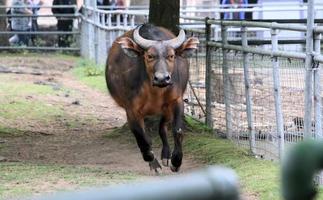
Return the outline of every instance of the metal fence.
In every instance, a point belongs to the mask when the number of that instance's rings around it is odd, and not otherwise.
[[[290,23],[234,21],[226,21],[199,17],[181,16],[182,23],[181,27],[186,30],[187,35],[191,35],[199,38],[201,43],[194,56],[190,60],[190,81],[185,97],[185,112],[214,128],[215,132],[228,138],[243,147],[250,149],[251,153],[262,158],[277,160],[283,156],[285,149],[306,137],[318,138],[322,137],[321,96],[321,76],[320,66],[323,61],[323,57],[320,53],[321,34],[323,30],[322,26],[314,25],[313,6],[310,2],[307,15],[308,25],[300,22],[296,24]],[[115,39],[126,31],[147,20],[147,13],[136,10],[121,10],[113,11],[96,9],[89,1],[84,8],[82,27],[81,52],[83,56],[94,59],[99,63],[105,63],[109,48]],[[295,38],[287,38],[288,35]]]
[[[315,36],[316,52],[310,51],[312,62],[311,67],[305,66],[306,53],[304,53],[305,33],[308,29],[306,25],[294,24],[285,24],[257,22],[225,21],[194,17],[181,17],[185,21],[194,21],[194,26],[186,23],[182,25],[188,34],[199,38],[201,42],[199,49],[190,61],[190,68],[191,76],[188,89],[185,96],[187,104],[185,108],[186,113],[191,115],[213,127],[217,131],[243,147],[249,148],[253,154],[269,159],[278,159],[283,155],[284,147],[304,139],[306,122],[310,124],[307,128],[310,136],[321,137],[321,120],[314,119],[321,119],[320,90],[320,76],[319,63],[323,60],[319,53],[320,35],[323,28],[319,26],[314,27]],[[82,23],[82,56],[94,59],[99,63],[104,63],[108,50],[115,38],[139,23],[147,20],[147,13],[135,11],[110,11],[98,10],[92,7],[85,7]],[[292,41],[280,40],[279,31],[289,31],[298,34],[298,40]],[[306,88],[315,83],[310,80],[305,80],[306,73],[316,76],[315,99],[311,93],[305,95]],[[260,32],[264,35],[270,36],[270,40],[254,42]],[[315,111],[311,108],[306,108],[305,99],[308,103],[315,103]],[[305,109],[309,110],[316,114],[305,115]],[[243,42],[235,44],[239,40]],[[305,83],[311,81],[310,85]]]
[[[0,20],[5,20],[7,25],[7,30],[0,30],[0,37],[8,39],[8,45],[0,45],[0,50],[27,50],[50,51],[62,50],[66,51],[79,52],[80,50],[79,38],[80,34],[79,23],[80,25],[79,16],[80,16],[76,5],[71,5],[41,6],[38,14],[26,14],[9,12],[13,9],[25,9],[32,10],[28,5],[24,6],[0,6],[0,9],[8,11],[6,14],[0,14]],[[25,30],[16,30],[12,29],[12,20],[24,18],[28,19],[29,29]],[[52,8],[67,9],[74,9],[75,13],[65,14],[53,14],[51,11]],[[57,21],[69,21],[73,26],[67,30],[60,30],[57,26]],[[60,45],[59,40],[61,39],[66,40],[65,45]],[[32,28],[35,21],[38,25],[37,29]],[[26,38],[26,41],[20,43],[21,38]]]

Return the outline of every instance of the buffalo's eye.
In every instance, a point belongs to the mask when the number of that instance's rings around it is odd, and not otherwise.
[[[167,59],[172,60],[176,57],[173,55],[169,55],[168,54]]]
[[[155,56],[150,54],[148,54],[147,57],[148,60],[154,60],[155,58]]]

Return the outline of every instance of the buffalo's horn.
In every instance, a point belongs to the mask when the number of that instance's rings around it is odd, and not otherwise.
[[[144,38],[139,35],[139,30],[141,27],[140,25],[139,27],[135,29],[133,33],[134,41],[141,47],[145,49],[147,49],[155,44],[156,44],[157,41],[153,40],[149,40]],[[179,35],[175,38],[169,40],[163,41],[163,43],[172,47],[175,49],[181,46],[185,40],[185,32],[184,30],[180,30]]]
[[[170,46],[175,49],[179,47],[184,43],[185,39],[185,31],[181,29],[178,36],[175,38],[165,41],[163,42],[166,44]]]
[[[144,49],[147,49],[152,46],[157,42],[153,40],[149,40],[144,38],[139,35],[139,29],[140,29],[142,25],[138,27],[134,30],[133,34],[134,40],[138,45]]]

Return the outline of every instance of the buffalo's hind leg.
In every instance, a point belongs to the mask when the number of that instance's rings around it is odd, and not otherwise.
[[[173,129],[172,129],[174,140],[174,149],[172,153],[171,160],[171,167],[170,167],[173,172],[178,172],[182,163],[183,154],[182,150],[183,132],[182,128],[183,128],[184,107],[183,101],[179,101],[175,106],[174,108],[173,125]]]
[[[161,170],[161,166],[158,161],[155,157],[153,152],[151,148],[152,144],[151,138],[145,134],[144,127],[144,119],[140,117],[136,117],[129,112],[127,112],[128,123],[130,128],[136,139],[137,143],[138,146],[142,154],[144,160],[149,163],[150,169],[156,171],[154,172],[159,173]]]
[[[159,134],[162,141],[162,145],[163,145],[161,153],[161,157],[163,166],[169,166],[169,160],[171,156],[169,144],[167,138],[167,130],[168,116],[162,116],[162,117],[159,124]]]

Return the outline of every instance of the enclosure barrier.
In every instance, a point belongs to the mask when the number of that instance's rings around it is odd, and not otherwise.
[[[142,183],[113,186],[105,188],[93,189],[85,190],[77,192],[71,192],[56,194],[57,195],[41,198],[39,200],[89,200],[87,199],[96,200],[153,200],[197,200],[195,199],[204,200],[239,200],[239,192],[237,176],[232,170],[219,167],[209,167],[207,169],[189,174],[163,178],[157,181],[149,181]]]
[[[29,15],[25,14],[0,14],[0,19],[5,19],[9,27],[11,18],[27,18],[31,21],[35,19],[40,23],[39,30],[15,31],[8,27],[8,30],[0,31],[0,37],[3,37],[9,40],[9,38],[15,35],[23,35],[28,36],[30,41],[26,44],[22,45],[20,44],[4,45],[0,45],[0,50],[27,50],[54,51],[61,50],[75,52],[79,52],[80,50],[79,40],[80,32],[78,25],[79,25],[79,11],[76,5],[56,5],[50,6],[42,5],[39,9],[47,11],[36,14]],[[56,23],[58,17],[62,20],[73,20],[73,27],[71,31],[56,31]],[[53,8],[72,8],[75,12],[71,14],[52,14],[50,10]],[[59,36],[66,36],[69,40],[70,46],[58,46],[57,41]],[[0,9],[4,9],[7,10],[17,8],[31,8],[27,6],[0,6]]]
[[[250,149],[252,154],[265,159],[277,160],[284,156],[284,149],[301,140],[307,135],[314,138],[322,138],[321,78],[320,63],[323,63],[323,57],[320,52],[321,35],[323,31],[323,27],[313,23],[315,18],[312,18],[313,27],[309,27],[296,19],[296,23],[286,23],[251,21],[227,21],[181,14],[181,26],[186,32],[187,36],[199,37],[200,43],[199,48],[190,60],[190,78],[187,91],[184,98],[186,103],[185,112],[213,128],[217,134],[228,138],[240,146]],[[147,11],[131,10],[101,10],[90,4],[85,4],[82,19],[81,52],[84,57],[93,59],[100,64],[105,64],[107,53],[114,40],[126,31],[136,27],[136,25],[147,21]],[[314,47],[304,51],[306,43],[310,40],[314,40]],[[231,9],[224,9],[220,12],[227,11]],[[321,6],[314,9],[321,10]],[[291,39],[285,37],[291,35]],[[304,74],[308,74],[306,80]],[[307,33],[312,31],[313,35]],[[313,103],[313,107],[309,106]]]

